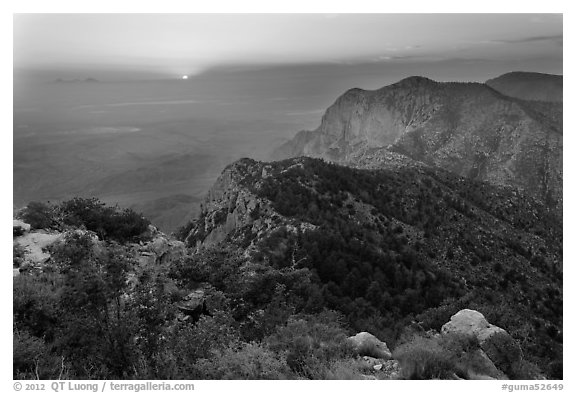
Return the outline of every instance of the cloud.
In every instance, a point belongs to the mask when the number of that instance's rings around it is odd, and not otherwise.
[[[509,44],[524,43],[528,43],[548,41],[553,42],[560,46],[564,45],[563,44],[563,35],[551,35],[547,36],[534,36],[515,39],[509,39],[493,40],[490,42]]]

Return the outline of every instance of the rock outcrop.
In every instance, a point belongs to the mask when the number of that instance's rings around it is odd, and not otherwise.
[[[471,337],[477,339],[481,349],[480,358],[486,356],[498,369],[507,374],[514,363],[522,360],[522,352],[518,343],[503,329],[497,326],[490,324],[480,312],[468,309],[464,309],[453,315],[450,321],[443,325],[441,329],[441,334],[459,334]]]
[[[13,242],[24,248],[26,252],[25,257],[25,263],[29,263],[35,266],[41,265],[50,259],[50,254],[47,250],[47,248],[63,238],[63,234],[59,232],[40,230],[30,232],[26,233],[21,236],[15,238]]]
[[[392,355],[386,344],[377,338],[373,335],[367,332],[361,332],[353,336],[349,337],[348,340],[352,345],[357,355],[380,359],[388,360],[392,358]]]
[[[154,264],[167,264],[180,258],[186,254],[186,247],[184,243],[180,241],[171,238],[155,228],[154,226],[150,225],[148,231],[149,235],[151,239],[146,242],[141,242],[136,248],[139,262],[141,265]]]
[[[280,226],[286,225],[293,230],[297,230],[295,226],[290,227],[290,221],[278,213],[272,206],[270,201],[255,194],[252,189],[259,187],[260,182],[268,177],[272,166],[249,159],[242,159],[226,167],[213,186],[202,204],[199,216],[185,238],[185,244],[194,247],[203,247],[218,244],[232,236],[242,229],[250,231],[240,236],[244,242],[248,239],[256,240],[269,235]]]
[[[455,333],[476,337],[481,345],[484,342],[492,335],[496,333],[505,333],[505,330],[499,327],[490,324],[480,312],[468,309],[463,309],[452,316],[450,321],[443,325],[440,333],[445,334]]]
[[[20,236],[24,234],[25,232],[29,232],[31,228],[30,224],[28,224],[20,220],[14,219],[13,222],[13,236]]]
[[[180,300],[176,305],[179,310],[184,316],[182,320],[192,319],[192,322],[197,322],[202,315],[211,316],[206,303],[206,295],[204,289],[198,289],[188,294],[181,302]]]

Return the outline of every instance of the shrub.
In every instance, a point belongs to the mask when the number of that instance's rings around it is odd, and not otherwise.
[[[130,209],[121,210],[117,207],[108,207],[96,198],[90,198],[88,199],[76,197],[68,201],[63,202],[59,208],[65,224],[79,227],[84,226],[85,228],[98,234],[99,238],[106,239],[115,240],[119,242],[124,242],[136,239],[146,231],[150,223],[146,218]]]
[[[416,335],[412,340],[405,343],[396,348],[393,353],[393,358],[399,360],[401,369],[400,377],[403,379],[414,379],[418,380],[427,379],[453,379],[455,375],[464,375],[463,371],[454,361],[447,350],[440,345],[439,341],[433,338],[428,338]]]
[[[283,358],[262,344],[254,343],[236,343],[231,346],[224,349],[215,351],[210,359],[200,359],[195,365],[201,378],[204,379],[240,379],[245,380],[266,379],[273,380],[286,379],[290,377],[290,369]]]
[[[275,334],[269,336],[266,340],[272,350],[286,353],[286,362],[293,372],[303,377],[312,379],[324,374],[327,366],[333,361],[353,356],[353,350],[347,339],[347,335],[341,326],[338,314],[328,311],[315,315],[303,316],[291,318],[286,325],[278,328]]]
[[[498,369],[499,369],[508,375],[512,373],[512,365],[522,359],[522,351],[518,343],[506,332],[500,332],[492,335],[482,344],[482,348]]]
[[[13,267],[20,267],[24,260],[25,254],[26,254],[26,250],[24,247],[17,243],[13,243]]]
[[[520,360],[513,363],[512,364],[509,370],[508,377],[515,380],[526,380],[543,379],[541,370],[534,364],[524,360]]]
[[[50,273],[44,273],[41,275],[21,275],[13,279],[13,316],[16,329],[24,330],[37,337],[43,337],[49,341],[54,335],[59,320],[60,310],[58,304],[58,299],[61,285],[61,276]]]
[[[548,373],[552,379],[562,380],[563,378],[563,364],[562,360],[552,361],[548,366]]]
[[[61,272],[65,273],[70,269],[78,266],[93,256],[94,252],[94,242],[92,236],[88,233],[78,231],[76,232],[65,233],[63,241],[55,244],[51,248],[51,259],[56,266]]]
[[[57,227],[57,224],[55,208],[47,204],[41,202],[33,201],[28,204],[25,208],[18,213],[17,217],[30,225],[32,229],[45,229]]]
[[[60,358],[50,352],[49,348],[42,339],[33,336],[24,330],[15,330],[13,334],[13,379],[57,379],[68,378],[68,368],[63,358]]]
[[[212,357],[215,351],[221,351],[228,347],[234,342],[238,341],[238,336],[232,325],[234,321],[229,314],[217,310],[212,317],[201,316],[199,321],[195,325],[187,324],[181,324],[172,329],[166,343],[166,351],[172,352],[170,356],[173,357],[174,365],[170,375],[166,375],[164,379],[193,379],[202,378],[198,369],[196,369],[195,364],[199,359],[208,359]]]
[[[373,367],[360,359],[348,358],[344,359],[340,359],[334,360],[326,364],[319,365],[315,370],[310,370],[314,372],[310,379],[319,380],[361,380],[365,379],[365,375],[369,375],[374,372]]]

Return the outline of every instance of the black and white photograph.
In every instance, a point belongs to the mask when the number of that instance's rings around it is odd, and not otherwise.
[[[569,390],[563,382],[563,17],[563,13],[522,13],[520,6],[515,13],[142,13],[13,13],[12,166],[13,269],[12,284],[12,382],[15,390],[91,391],[90,381],[109,381],[106,390],[158,391],[152,384],[179,384],[165,390],[202,391],[202,380],[356,380],[383,392],[394,381],[433,380],[493,380],[490,391]]]

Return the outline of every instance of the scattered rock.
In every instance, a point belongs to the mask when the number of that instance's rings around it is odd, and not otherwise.
[[[396,360],[389,360],[382,363],[382,367],[379,371],[380,379],[398,379],[400,374],[400,366],[398,361]]]
[[[356,335],[348,338],[357,354],[361,356],[369,356],[375,358],[384,359],[386,360],[391,359],[392,355],[386,344],[378,339],[373,335],[367,332],[361,332]]]
[[[381,360],[375,358],[370,356],[363,356],[362,358],[366,364],[370,367],[374,367],[376,365],[381,363]]]

